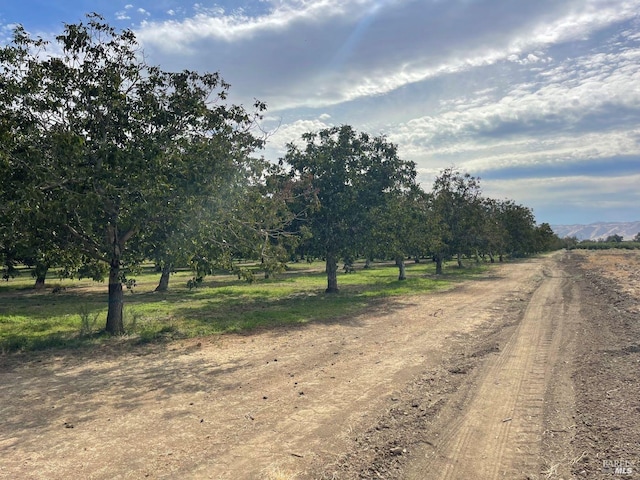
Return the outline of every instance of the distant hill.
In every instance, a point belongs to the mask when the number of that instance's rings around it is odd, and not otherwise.
[[[575,236],[580,240],[595,240],[604,239],[611,235],[619,235],[623,236],[624,240],[630,240],[634,238],[636,234],[640,232],[640,221],[634,222],[620,222],[616,223],[606,222],[599,222],[587,225],[551,225],[552,229],[560,238],[571,237]]]

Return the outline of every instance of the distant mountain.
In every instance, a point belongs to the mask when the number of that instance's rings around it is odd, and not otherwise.
[[[560,238],[571,237],[575,236],[580,240],[594,240],[605,239],[611,235],[619,235],[623,236],[624,240],[632,240],[640,231],[640,221],[634,222],[617,223],[605,222],[599,222],[587,225],[551,225],[552,229]]]

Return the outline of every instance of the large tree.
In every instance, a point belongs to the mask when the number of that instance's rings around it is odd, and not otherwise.
[[[351,126],[346,125],[303,134],[302,139],[306,146],[302,148],[292,143],[287,146],[287,152],[281,162],[289,166],[291,177],[298,180],[308,191],[314,193],[317,203],[307,216],[307,225],[312,235],[310,248],[326,258],[327,282],[327,293],[338,292],[337,273],[337,261],[342,257],[350,257],[363,250],[374,227],[375,220],[370,214],[372,210],[384,203],[389,192],[405,189],[413,185],[416,173],[414,163],[401,160],[398,155],[396,146],[382,137],[373,137],[365,133],[358,133]]]
[[[483,220],[481,225],[480,248],[483,253],[489,255],[491,264],[495,262],[495,257],[497,254],[502,262],[508,241],[508,232],[502,220],[502,216],[504,202],[489,198],[483,199],[483,210],[482,208]]]
[[[212,184],[207,190],[215,195],[192,195],[187,199],[177,199],[173,203],[173,208],[162,211],[162,222],[156,222],[150,230],[145,233],[146,257],[154,261],[161,271],[161,277],[156,291],[167,291],[170,275],[176,267],[196,266],[195,277],[199,278],[217,267],[227,267],[231,245],[229,241],[233,233],[229,231],[231,220],[242,216],[238,209],[238,205],[245,198],[252,178],[256,175],[261,175],[260,171],[253,174],[254,170],[262,170],[264,165],[259,161],[247,158],[245,168],[221,169],[216,176],[209,179]]]
[[[482,219],[482,200],[479,179],[450,167],[442,170],[439,176],[435,179],[432,191],[432,215],[436,222],[436,229],[439,237],[435,244],[434,253],[437,274],[442,273],[442,261],[446,255],[457,255],[458,266],[462,266],[461,259],[462,254],[469,253],[479,242]]]
[[[371,211],[373,229],[367,249],[368,257],[393,258],[399,270],[398,280],[406,280],[405,259],[411,255],[418,261],[419,257],[427,253],[431,241],[432,233],[430,226],[430,219],[428,196],[416,185],[412,188],[402,191],[387,192],[383,203]]]
[[[535,228],[535,251],[538,252],[552,251],[562,248],[562,241],[553,230],[548,223],[542,223]]]
[[[217,73],[167,72],[145,63],[133,33],[128,30],[118,31],[106,24],[100,16],[93,14],[83,23],[66,25],[63,33],[56,38],[57,47],[48,56],[46,43],[32,38],[20,27],[15,29],[13,42],[0,49],[0,109],[3,113],[0,133],[11,140],[0,154],[5,174],[22,173],[23,199],[12,207],[19,212],[44,208],[51,209],[56,215],[55,223],[63,228],[56,235],[70,241],[87,257],[106,264],[109,270],[109,299],[106,330],[115,334],[123,331],[123,267],[144,257],[144,235],[154,231],[154,225],[189,212],[198,198],[215,196],[217,180],[242,165],[249,154],[263,143],[254,136],[252,128],[264,105],[258,101],[252,114],[240,106],[225,104],[228,86]]]
[[[37,52],[43,49],[46,43],[42,40],[30,41],[22,29],[18,28],[15,33],[14,45],[0,48],[0,181],[2,185],[0,192],[0,255],[4,267],[3,276],[8,279],[18,271],[14,267],[19,263],[34,267],[32,272],[36,278],[36,288],[44,287],[44,279],[50,266],[65,266],[67,271],[72,270],[71,265],[79,260],[80,254],[72,249],[63,230],[64,216],[60,213],[59,202],[52,191],[42,180],[42,176],[47,174],[48,160],[45,153],[50,144],[43,134],[42,121],[34,112],[37,108],[36,102],[44,103],[46,99],[36,93],[42,89],[39,82],[42,77],[39,66],[30,63],[30,53],[27,45]]]
[[[499,220],[506,232],[506,237],[505,252],[514,257],[522,257],[536,251],[536,231],[535,218],[532,210],[528,207],[517,204],[511,200],[506,200],[501,203],[499,215]]]

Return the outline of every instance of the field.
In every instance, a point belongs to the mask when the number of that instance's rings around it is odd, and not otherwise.
[[[320,291],[325,284],[321,272],[292,273],[276,280],[249,285],[218,277],[202,290],[170,293],[185,300],[181,308],[163,306],[164,298],[151,292],[155,282],[143,282],[127,299],[138,314],[134,331],[121,339],[108,339],[92,334],[79,337],[80,315],[75,313],[73,329],[43,350],[6,353],[0,358],[0,478],[53,479],[79,478],[308,479],[610,478],[608,467],[623,464],[637,468],[640,457],[640,386],[637,381],[640,358],[640,327],[638,301],[640,254],[626,251],[573,251],[483,268],[481,272],[449,270],[443,283],[432,278],[432,265],[412,265],[409,283],[396,282],[393,266],[341,276],[342,294],[327,298]],[[102,308],[94,285],[78,286],[57,294],[10,290],[6,285],[0,296],[15,303],[1,313],[29,316],[30,308],[17,297],[31,295],[30,303],[42,302],[42,319],[64,318],[62,305],[95,304],[92,315]],[[163,337],[161,326],[145,337],[141,325],[152,324],[155,317],[171,318],[172,329]],[[232,323],[216,320],[223,309],[237,317]],[[236,323],[247,313],[256,317],[245,328]],[[288,318],[284,313],[301,303],[300,312]],[[269,311],[265,318],[250,312]],[[216,288],[223,290],[217,305]]]
[[[169,292],[154,292],[160,276],[149,266],[135,275],[136,285],[127,291],[125,302],[125,326],[128,334],[122,340],[132,344],[250,330],[255,328],[319,321],[354,313],[387,297],[446,288],[454,281],[481,272],[484,266],[472,264],[466,269],[448,268],[446,278],[435,278],[431,262],[408,265],[408,281],[397,282],[397,268],[387,264],[376,264],[370,269],[364,269],[362,264],[356,265],[356,272],[340,277],[341,293],[328,301],[322,290],[326,287],[326,276],[323,271],[324,263],[289,263],[285,272],[270,280],[257,279],[252,285],[234,275],[224,274],[207,277],[199,288],[189,290],[186,285],[192,274],[188,271],[179,271],[172,275]],[[24,269],[17,278],[0,285],[0,351],[37,350],[54,347],[76,347],[103,344],[106,338],[99,333],[104,327],[108,302],[106,284],[89,280],[80,281],[56,278],[55,273],[49,275],[48,288],[40,292],[33,291],[33,277]]]

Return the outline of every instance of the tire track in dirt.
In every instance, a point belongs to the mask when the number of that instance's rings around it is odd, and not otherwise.
[[[317,471],[330,469],[354,441],[394,402],[395,393],[424,372],[440,367],[444,357],[478,342],[485,329],[493,330],[511,319],[510,308],[519,311],[539,280],[543,261],[535,260],[496,266],[488,275],[434,294],[394,299],[352,318],[294,328],[208,339],[195,339],[164,346],[142,348],[116,355],[105,352],[44,354],[30,360],[7,359],[0,371],[0,405],[7,422],[0,424],[0,438],[10,439],[0,449],[0,478],[58,479],[75,478],[213,478],[217,479],[318,478]]]
[[[549,260],[544,270],[545,277],[531,298],[519,325],[499,355],[489,358],[476,381],[475,392],[462,412],[443,412],[434,429],[438,436],[433,446],[418,454],[419,459],[407,469],[407,479],[441,478],[446,479],[475,478],[480,479],[508,478],[515,479],[537,474],[540,469],[541,440],[543,432],[545,394],[558,354],[562,332],[561,325],[565,308],[563,294],[566,281],[562,272],[552,265],[555,261]]]

